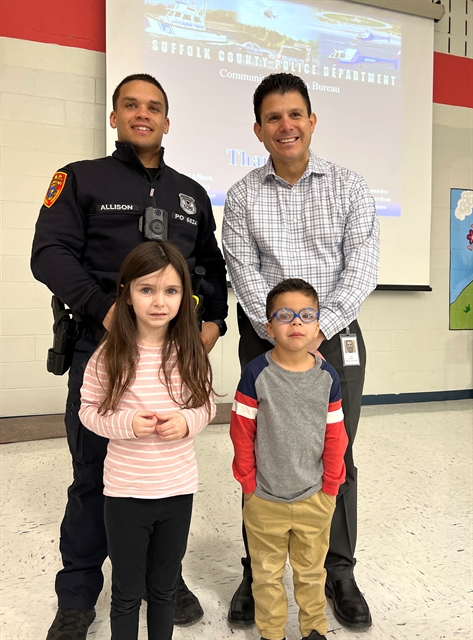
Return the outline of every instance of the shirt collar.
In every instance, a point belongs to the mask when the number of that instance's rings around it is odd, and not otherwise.
[[[300,180],[312,174],[324,174],[327,172],[324,160],[316,156],[310,148],[309,151],[309,161],[306,169],[300,179]],[[262,183],[268,180],[271,175],[273,180],[274,179],[279,177],[275,172],[271,156],[270,156],[267,163],[263,168],[262,175]]]

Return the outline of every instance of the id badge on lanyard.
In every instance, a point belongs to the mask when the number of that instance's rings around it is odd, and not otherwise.
[[[341,349],[343,366],[360,366],[359,352],[358,347],[357,338],[356,334],[351,334],[347,326],[344,333],[340,333]]]

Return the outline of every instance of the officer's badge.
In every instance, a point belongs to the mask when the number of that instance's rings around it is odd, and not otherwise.
[[[60,195],[64,187],[68,175],[64,172],[56,172],[53,177],[49,186],[48,190],[44,199],[44,205],[49,208],[53,205]]]
[[[185,194],[179,193],[180,202],[180,206],[183,211],[189,215],[193,215],[197,213],[197,209],[195,201],[193,198]]]

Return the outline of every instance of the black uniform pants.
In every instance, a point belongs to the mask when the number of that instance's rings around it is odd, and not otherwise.
[[[340,488],[331,527],[330,544],[325,564],[327,579],[332,581],[340,579],[353,577],[353,571],[356,561],[354,557],[357,534],[357,470],[354,464],[352,447],[355,439],[361,408],[361,402],[366,362],[366,352],[361,330],[356,320],[349,325],[350,333],[356,334],[360,359],[360,366],[343,367],[339,334],[323,342],[319,348],[320,353],[336,370],[340,378],[342,394],[342,403],[345,425],[349,440],[345,456],[346,474],[346,481]],[[240,336],[239,347],[239,358],[242,371],[251,360],[273,347],[271,343],[259,337],[239,304],[237,310]],[[242,561],[245,576],[251,576],[251,563],[245,529],[243,524],[243,537],[246,554]]]
[[[148,603],[147,608],[148,638],[152,640],[171,640],[173,631],[173,620],[174,604],[182,560],[186,549],[192,511],[193,495],[187,494],[160,499],[148,499],[105,497],[105,523],[112,571],[111,640],[138,640],[139,614],[143,595],[146,590]]]
[[[107,555],[107,544],[104,524],[103,467],[108,441],[85,428],[79,420],[80,394],[86,364],[97,347],[97,341],[91,332],[80,340],[76,346],[69,374],[68,393],[66,404],[65,423],[69,448],[72,457],[73,481],[68,490],[68,500],[60,531],[60,549],[64,569],[57,573],[55,585],[59,608],[90,609],[94,607],[103,585],[102,565]]]

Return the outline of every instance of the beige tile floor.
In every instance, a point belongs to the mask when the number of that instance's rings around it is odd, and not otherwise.
[[[329,626],[328,640],[415,640],[466,640],[472,637],[472,451],[473,403],[469,401],[364,407],[356,445],[356,457],[359,470],[359,530],[357,580],[370,605],[373,617],[373,627],[365,633],[351,633],[338,625],[327,606]],[[64,509],[66,489],[70,479],[69,456],[65,439],[2,445],[1,489],[2,601],[0,636],[2,640],[44,640],[57,606],[52,583],[60,562],[58,554],[58,527]],[[196,500],[184,576],[203,604],[206,613],[201,623],[185,629],[175,628],[175,640],[259,639],[256,629],[241,631],[229,630],[225,619],[229,601],[239,581],[242,546],[240,535],[240,490],[231,473],[232,450],[226,426],[210,426],[198,439],[197,448],[200,471],[200,487]],[[97,605],[97,617],[88,634],[90,640],[109,639],[108,612],[110,596],[110,571],[107,563],[105,586]],[[286,640],[298,640],[297,610],[291,597]],[[140,639],[146,639],[145,619],[142,614]],[[290,590],[289,568],[285,580]]]

